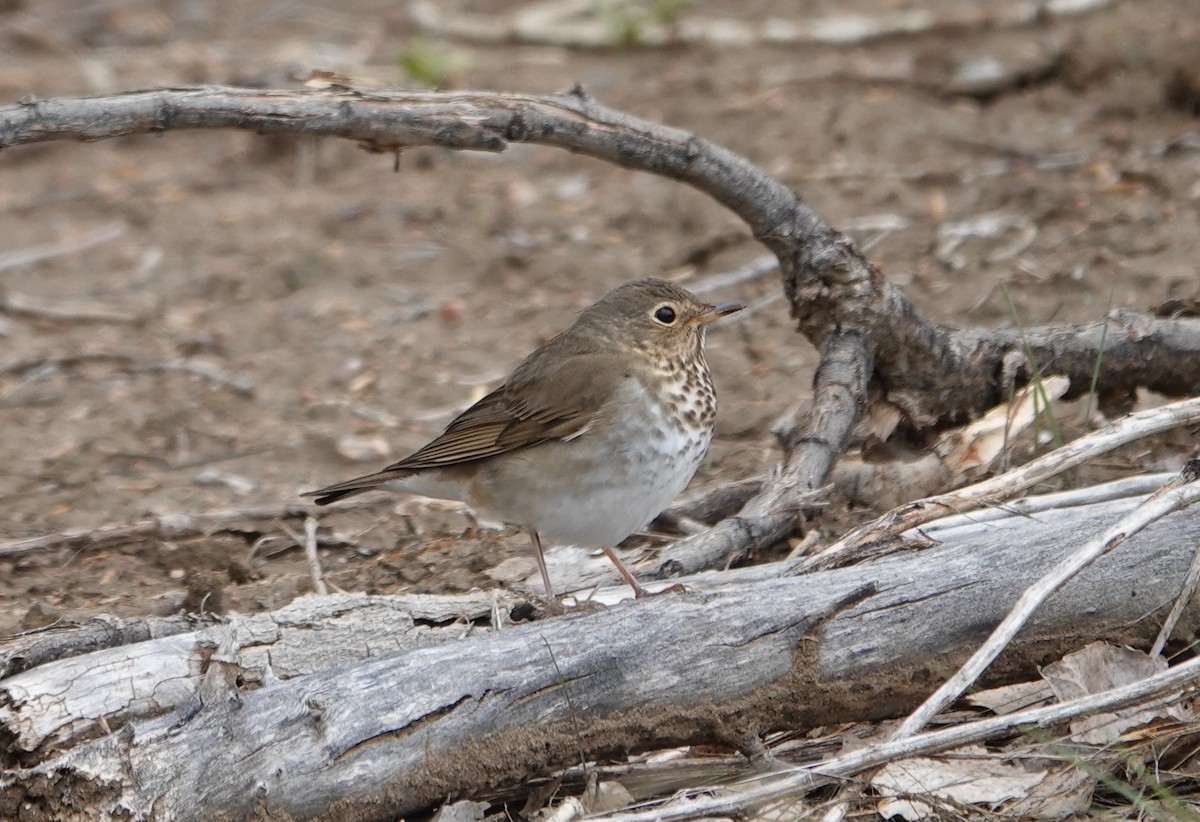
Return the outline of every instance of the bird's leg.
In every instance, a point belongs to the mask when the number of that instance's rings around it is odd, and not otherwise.
[[[635,598],[639,599],[653,595],[644,588],[624,565],[613,549],[607,547],[603,547],[604,552],[613,563],[618,571],[627,583],[634,591]]]
[[[558,602],[553,590],[548,570],[545,561],[539,534],[536,529],[530,527],[528,531],[543,581],[548,614],[559,615],[566,613],[565,608]]]
[[[657,592],[650,592],[643,587],[621,561],[613,549],[606,547],[603,550],[616,567],[618,571],[633,590],[636,599],[658,596],[664,594],[686,592],[686,588],[681,584],[676,584]]]

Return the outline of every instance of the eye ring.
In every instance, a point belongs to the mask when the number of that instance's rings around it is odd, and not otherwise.
[[[677,317],[676,311],[668,304],[664,304],[659,306],[654,310],[653,317],[656,321],[663,325],[669,326],[675,324]]]

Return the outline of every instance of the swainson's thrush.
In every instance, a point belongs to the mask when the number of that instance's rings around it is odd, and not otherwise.
[[[376,488],[464,501],[483,516],[528,527],[551,611],[559,611],[541,548],[541,536],[554,543],[602,548],[639,597],[646,593],[611,548],[664,510],[692,479],[711,443],[716,410],[715,394],[704,355],[705,329],[710,322],[745,308],[737,302],[712,305],[666,280],[647,278],[621,285],[582,312],[572,326],[529,355],[505,383],[455,418],[441,435],[410,456],[378,472],[307,493],[321,505]]]

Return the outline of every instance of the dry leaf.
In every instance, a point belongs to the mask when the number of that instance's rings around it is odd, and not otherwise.
[[[1160,656],[1152,658],[1143,652],[1102,642],[1095,642],[1044,668],[1041,673],[1058,698],[1064,701],[1135,683],[1167,669],[1167,661]],[[1085,717],[1071,723],[1072,739],[1085,744],[1105,745],[1119,738],[1124,731],[1164,716],[1182,720],[1192,719],[1191,711],[1180,705],[1157,704],[1149,707],[1143,706]],[[1164,697],[1163,702],[1170,701],[1171,697]]]
[[[898,799],[899,795],[926,795],[950,800],[962,804],[980,804],[992,809],[1009,800],[1023,798],[1047,776],[1046,770],[1030,771],[987,754],[981,746],[962,747],[954,758],[913,758],[891,763],[875,774],[870,783],[885,797],[875,805],[883,818],[898,816],[910,821],[926,818],[934,813],[933,805],[913,799]]]
[[[623,808],[634,804],[634,798],[626,788],[619,782],[610,780],[596,783],[593,790],[587,791],[582,799],[585,810],[590,814],[598,814]]]
[[[1037,681],[1012,684],[981,691],[967,697],[967,703],[988,709],[997,715],[1004,715],[1018,711],[1050,699],[1055,695],[1052,689],[1043,681]]]
[[[1044,400],[1054,401],[1065,393],[1070,383],[1068,378],[1061,376],[1050,376],[1041,380],[1042,392],[1034,385],[1030,385],[1016,393],[1011,403],[997,406],[973,423],[943,437],[935,449],[956,476],[970,470],[989,466],[1016,434],[1029,426],[1043,409]]]
[[[1005,816],[1010,819],[1027,818],[1050,820],[1062,820],[1084,811],[1091,805],[1092,796],[1097,780],[1085,771],[1068,764],[1051,771],[1027,795],[1004,809]]]
[[[878,401],[872,403],[865,417],[859,424],[859,433],[863,438],[873,437],[881,442],[887,441],[904,415],[898,407],[885,401]]]
[[[432,822],[480,822],[484,817],[486,812],[489,807],[488,803],[465,800],[442,806],[434,816]]]

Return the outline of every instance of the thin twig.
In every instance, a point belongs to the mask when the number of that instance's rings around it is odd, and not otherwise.
[[[117,353],[93,352],[20,360],[0,365],[0,373],[16,375],[72,367],[88,363],[103,363],[113,365],[131,373],[183,372],[206,379],[241,396],[250,397],[254,396],[254,386],[246,380],[207,363],[183,358],[175,358],[152,362],[138,362],[133,356]]]
[[[1179,621],[1186,606],[1191,602],[1192,598],[1200,584],[1200,546],[1198,546],[1193,558],[1181,589],[1152,646],[1150,653],[1150,657],[1156,657],[1160,655]]]
[[[826,550],[805,560],[792,573],[831,568],[853,560],[853,551],[859,546],[893,536],[944,516],[999,503],[1043,481],[1130,442],[1200,421],[1200,398],[1191,398],[1144,411],[1133,413],[1024,465],[998,476],[952,492],[911,502],[845,535]]]
[[[0,254],[0,271],[27,266],[50,259],[86,250],[122,236],[128,230],[124,222],[111,222],[80,237],[25,248]]]
[[[0,365],[0,374],[21,375],[31,372],[41,372],[73,367],[89,363],[105,363],[127,368],[134,364],[134,358],[128,355],[102,352],[89,352],[77,354],[52,356],[17,360]]]
[[[311,506],[305,502],[268,507],[234,509],[196,514],[163,514],[132,523],[115,523],[93,528],[66,530],[23,539],[0,542],[0,558],[20,557],[32,553],[62,548],[93,551],[124,544],[143,539],[176,540],[202,536],[226,529],[248,520],[274,520],[305,517],[311,513]],[[378,506],[392,501],[385,498],[366,498],[359,500],[352,500],[338,507],[340,511]]]
[[[1131,513],[1120,519],[1101,534],[1067,557],[1023,593],[1004,620],[997,626],[988,639],[961,667],[958,671],[919,706],[892,735],[893,740],[916,734],[938,713],[962,694],[984,671],[1009,644],[1047,598],[1094,561],[1118,546],[1134,534],[1171,513],[1200,500],[1200,484],[1195,482],[1200,475],[1200,460],[1192,460],[1177,477],[1166,484]]]
[[[11,315],[45,319],[103,323],[136,323],[140,318],[138,314],[126,310],[121,307],[98,301],[69,300],[64,302],[48,300],[40,297],[9,291],[0,300],[0,309]]]
[[[905,534],[905,536],[924,536],[943,542],[952,540],[959,541],[1015,518],[1035,518],[1042,521],[1059,514],[1070,515],[1073,509],[1125,501],[1131,507],[1175,476],[1177,472],[1157,472],[1152,474],[1136,475],[1085,487],[1026,497],[968,513],[943,517]]]
[[[326,595],[328,592],[320,562],[317,545],[317,532],[318,522],[310,516],[304,521],[305,537],[304,544],[306,557],[313,579],[315,592],[320,595]]]
[[[182,358],[174,358],[162,361],[133,366],[131,370],[151,372],[162,371],[177,371],[200,377],[210,381],[220,387],[226,388],[242,397],[253,397],[255,390],[250,382],[210,364]]]
[[[1107,6],[1112,0],[1079,0],[1042,3],[1007,2],[987,4],[968,10],[956,8],[952,15],[931,9],[903,9],[869,15],[844,12],[825,15],[796,15],[759,20],[739,17],[706,18],[684,12],[676,19],[662,20],[635,4],[606,16],[597,12],[592,0],[544,0],[520,5],[510,14],[469,13],[457,8],[452,14],[433,0],[414,0],[408,11],[418,27],[435,34],[480,43],[521,43],[586,48],[605,48],[628,45],[655,46],[689,44],[715,45],[723,48],[771,45],[819,44],[834,45],[860,44],[882,38],[942,30],[979,30],[1028,25],[1047,16],[1074,16]]]
[[[748,778],[741,783],[752,787],[733,789],[727,786],[723,791],[699,790],[665,805],[647,803],[646,810],[629,810],[593,817],[596,822],[674,822],[710,816],[739,816],[769,803],[794,800],[816,787],[845,779],[890,762],[914,756],[934,754],[1024,727],[1052,727],[1079,717],[1145,703],[1190,684],[1200,675],[1200,661],[1198,657],[1136,683],[1104,691],[1062,703],[956,725],[945,729],[870,745],[833,759],[797,768]]]

